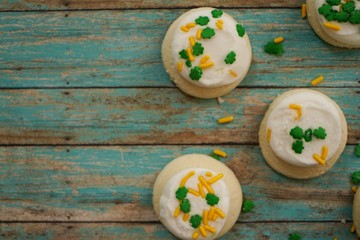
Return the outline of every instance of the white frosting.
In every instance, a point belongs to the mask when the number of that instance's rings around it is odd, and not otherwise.
[[[194,56],[194,60],[192,63],[192,68],[195,66],[199,66],[201,58],[207,55],[211,56],[209,62],[214,62],[214,66],[202,70],[203,72],[202,76],[199,81],[194,81],[189,77],[190,69],[184,64],[181,72],[180,73],[185,79],[196,85],[204,87],[217,87],[230,84],[245,76],[249,67],[251,60],[251,48],[246,36],[240,37],[236,29],[237,22],[231,17],[224,13],[220,18],[213,18],[211,12],[214,9],[203,10],[195,11],[181,20],[176,28],[172,44],[172,54],[174,63],[176,64],[180,61],[186,62],[180,58],[179,52],[190,47],[189,41],[189,37],[193,36],[196,42],[201,43],[204,48],[204,53],[199,56]],[[210,20],[208,24],[204,26],[197,25],[188,32],[181,31],[180,27],[193,22],[200,16],[207,16]],[[210,39],[196,39],[197,30],[206,28],[207,27],[212,27],[215,31],[215,35]],[[236,61],[232,64],[226,64],[224,60],[227,54],[234,50],[236,57]],[[216,25],[218,19],[223,20],[223,29],[220,31]],[[233,77],[228,70],[234,71],[237,75],[237,77]]]
[[[320,156],[324,145],[328,146],[329,152],[325,161],[333,156],[340,144],[342,135],[342,127],[339,113],[334,104],[329,101],[326,96],[310,92],[301,92],[289,96],[284,99],[274,108],[269,116],[267,123],[267,129],[271,128],[271,134],[270,145],[275,154],[283,160],[293,165],[302,166],[309,166],[318,164],[313,158],[313,154],[316,153]],[[313,134],[311,142],[305,142],[303,138],[304,148],[301,154],[296,154],[292,148],[292,143],[295,141],[289,133],[296,126],[301,127],[304,131],[310,128],[313,130],[319,127],[325,128],[327,135],[325,139],[317,139]],[[290,109],[288,104],[297,104],[302,106],[302,115],[300,119],[295,120],[297,114],[296,110]]]
[[[353,24],[349,22],[343,22],[341,23],[337,21],[328,21],[322,14],[318,13],[318,8],[322,6],[327,1],[325,0],[316,0],[316,9],[318,16],[319,21],[322,28],[327,34],[336,40],[343,43],[347,43],[353,45],[359,45],[360,47],[360,24]],[[324,25],[325,22],[329,22],[339,26],[342,28],[339,31],[333,30],[326,27]],[[355,4],[355,9],[360,10],[360,1],[356,0],[354,0]],[[338,11],[340,7],[336,6],[333,6],[333,9]],[[345,0],[342,0],[342,3],[345,3]]]
[[[197,190],[198,178],[199,176],[203,176],[206,180],[210,178],[205,176],[205,172],[210,172],[215,176],[219,174],[207,169],[197,168],[180,171],[168,181],[160,198],[160,216],[164,225],[175,235],[179,238],[184,239],[192,239],[192,235],[195,230],[189,223],[190,217],[188,221],[184,222],[182,218],[184,213],[181,213],[178,217],[174,218],[174,210],[179,206],[179,202],[175,194],[180,185],[182,178],[193,169],[196,173],[186,182],[185,187]],[[225,182],[221,179],[211,185],[211,186],[215,193],[220,199],[217,205],[213,206],[221,209],[226,216],[228,214],[230,203],[230,195]],[[210,208],[205,199],[201,197],[197,197],[187,192],[187,199],[189,199],[191,205],[190,216],[197,214],[202,216],[204,210],[209,210]],[[212,221],[208,224],[216,228],[216,233],[207,232],[207,238],[204,238],[200,235],[198,239],[214,239],[221,230],[224,225],[226,217],[223,220],[219,216],[215,222]],[[206,195],[207,192],[205,188],[204,189]]]

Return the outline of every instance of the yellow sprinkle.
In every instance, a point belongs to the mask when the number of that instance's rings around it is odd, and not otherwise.
[[[201,65],[202,64],[209,60],[210,59],[209,55],[205,55],[200,61]]]
[[[178,71],[181,72],[182,70],[183,64],[180,60],[180,62],[178,62]]]
[[[186,183],[186,182],[189,178],[195,174],[195,171],[191,171],[181,180],[180,187],[183,187]]]
[[[229,116],[222,118],[218,119],[218,121],[217,122],[221,124],[226,123],[232,122],[234,118],[233,116]]]
[[[267,130],[267,140],[270,144],[271,136],[271,131],[272,131],[269,127]]]
[[[321,158],[325,160],[328,154],[328,148],[325,144],[322,148],[322,151]]]
[[[325,165],[325,161],[317,154],[313,154],[313,159],[317,161],[319,164],[324,165]]]
[[[203,224],[206,225],[208,224],[208,211],[207,210],[203,210],[203,214],[202,219]]]
[[[223,21],[221,20],[220,22],[220,18],[216,23],[216,27],[217,25],[218,29],[222,30],[220,29],[223,29]]]
[[[212,233],[215,233],[216,232],[216,228],[213,227],[208,225],[205,225],[204,228],[208,231]]]
[[[212,206],[211,205],[208,215],[208,219],[212,219],[214,215],[215,211],[215,208]]]
[[[215,222],[216,220],[219,216],[215,213],[212,219],[211,220]]]
[[[302,115],[302,109],[301,105],[295,104],[289,104],[289,108],[292,109],[296,110],[297,112],[297,117],[296,115],[295,120],[301,119],[300,118]]]
[[[187,213],[186,212],[183,216],[183,221],[186,222],[189,218],[189,214]]]
[[[201,184],[206,188],[209,193],[213,194],[214,192],[214,191],[208,184],[202,176],[198,176],[200,177],[198,178]]]
[[[342,28],[341,27],[337,25],[333,24],[329,22],[325,22],[324,25],[326,27],[333,30],[338,31]]]
[[[207,184],[212,184],[219,180],[223,177],[223,174],[221,173],[219,174],[207,181],[209,183]]]
[[[189,32],[189,28],[185,27],[186,26],[181,26],[180,29],[185,32]]]
[[[199,237],[199,233],[196,231],[194,231],[192,235],[193,240],[194,239],[197,239]]]
[[[205,198],[205,195],[202,184],[200,183],[198,183],[198,191],[201,197],[204,198]]]
[[[302,18],[305,18],[307,15],[306,4],[302,4],[301,14]]]
[[[282,37],[278,37],[273,40],[275,44],[276,43],[279,43],[284,41],[284,38]]]
[[[194,37],[190,36],[189,39],[190,45],[193,46],[195,45],[195,42]]]
[[[238,77],[237,76],[236,72],[235,72],[231,70],[229,70],[230,75],[234,77]]]
[[[324,78],[321,74],[320,76],[312,80],[311,83],[312,86],[316,86],[317,85],[324,80]]]
[[[187,25],[186,23],[186,28],[192,28],[196,26],[196,23],[188,23]]]
[[[200,30],[197,30],[196,37],[197,39],[201,39],[202,37],[202,29],[198,29]]]
[[[192,54],[192,49],[191,48],[187,48],[186,51],[188,55],[190,61],[193,61],[194,59],[193,55]]]
[[[177,217],[178,217],[181,211],[180,208],[180,206],[179,206],[175,209],[174,214],[175,219]]]
[[[188,191],[189,193],[195,195],[196,196],[200,196],[199,192],[198,192],[193,189],[189,188]]]
[[[352,186],[352,192],[356,193],[355,192],[357,191],[357,187],[356,186]]]
[[[225,214],[220,210],[222,209],[216,208],[215,213],[223,219],[225,218]]]
[[[204,174],[208,177],[211,177],[213,174],[211,172],[207,172]]]
[[[353,223],[352,226],[350,230],[353,234],[354,233],[356,229],[355,230],[355,225]]]
[[[203,237],[207,237],[207,234],[203,226],[201,226],[198,228],[200,232]]]
[[[228,157],[227,156],[226,152],[223,151],[218,149],[214,149],[213,152],[215,154],[220,156],[224,158]]]
[[[208,62],[210,63],[204,63],[199,65],[199,67],[203,69],[206,68],[212,67],[214,64],[213,62]]]
[[[338,238],[334,237],[333,240],[338,240]]]

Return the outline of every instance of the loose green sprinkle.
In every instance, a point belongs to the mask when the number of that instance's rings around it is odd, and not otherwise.
[[[203,29],[201,34],[202,38],[207,39],[211,39],[215,34],[215,30],[209,27],[205,27],[207,28]]]
[[[275,43],[272,41],[271,41],[267,43],[264,47],[265,52],[279,56],[283,54],[284,52],[283,44],[281,43]]]
[[[304,136],[303,137],[306,142],[310,142],[312,139],[312,130],[311,129],[307,129],[304,133]]]
[[[327,3],[333,6],[335,5],[339,5],[341,1],[342,0],[326,0]]]
[[[192,80],[199,80],[201,77],[203,72],[202,71],[198,66],[196,66],[190,70],[190,74],[189,75]]]
[[[189,58],[187,53],[186,50],[182,49],[184,50],[181,50],[179,53],[180,57],[186,60]]]
[[[185,199],[181,201],[180,206],[181,211],[185,213],[189,213],[190,211],[191,206],[189,200],[187,199]]]
[[[185,187],[179,187],[177,191],[176,192],[176,198],[179,200],[184,200],[182,199],[186,198],[187,192],[188,194],[188,189]]]
[[[201,16],[195,20],[196,24],[200,25],[201,26],[207,25],[210,20],[207,16]]]
[[[357,172],[353,172],[351,176],[352,183],[355,184],[359,184],[360,182],[360,171],[355,171]]]
[[[196,229],[197,228],[201,225],[202,219],[203,218],[199,215],[193,215],[192,217],[191,215],[190,222],[191,226]]]
[[[204,50],[204,48],[203,48],[201,43],[195,42],[195,45],[191,48],[193,48],[193,55],[198,56],[202,54],[203,54]]]
[[[325,139],[327,135],[326,132],[326,130],[324,128],[320,127],[318,128],[313,131],[313,135],[319,139]]]
[[[231,51],[231,52],[227,54],[226,58],[224,60],[226,64],[233,64],[236,60],[236,55],[234,51]]]
[[[294,233],[289,235],[289,240],[302,240],[302,236],[301,235],[297,233]]]
[[[242,212],[247,213],[251,211],[255,206],[256,205],[252,202],[254,201],[248,200],[244,200],[242,208]]]
[[[303,143],[304,142],[300,140],[296,140],[294,143],[293,141],[292,148],[293,149],[295,153],[301,154],[303,149],[304,149]]]
[[[327,4],[323,4],[318,10],[319,13],[325,16],[329,15],[332,11],[334,11],[332,8],[332,6]]]
[[[295,139],[301,140],[303,137],[304,136],[303,129],[297,126],[293,128],[292,128],[290,132],[290,135]]]
[[[212,153],[210,156],[217,160],[220,160],[220,157],[216,154]]]
[[[219,9],[214,9],[216,10],[211,11],[213,18],[218,18],[222,16],[223,12],[223,11]]]
[[[355,9],[355,3],[353,1],[349,1],[351,2],[348,2],[342,5],[343,12],[344,10],[345,12],[350,13],[354,11]]]
[[[219,201],[219,197],[214,194],[208,193],[206,196],[207,204],[211,206],[212,206],[216,205]]]
[[[245,29],[242,25],[238,24],[236,25],[236,29],[237,31],[239,36],[242,37],[245,35]]]
[[[187,67],[191,68],[192,66],[192,64],[190,60],[187,60],[185,63]]]
[[[358,157],[360,157],[360,143],[356,146],[355,151],[355,155]]]
[[[350,23],[355,24],[360,24],[360,12],[359,10],[355,10],[350,16],[349,21]]]
[[[349,18],[349,14],[343,11],[341,12],[336,13],[335,17],[338,22],[347,22]]]

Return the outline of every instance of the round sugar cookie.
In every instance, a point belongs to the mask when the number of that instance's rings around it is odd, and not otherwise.
[[[206,7],[193,9],[187,12],[182,15],[171,24],[166,34],[162,44],[162,58],[165,69],[171,79],[179,89],[189,95],[200,98],[216,98],[231,92],[244,78],[249,70],[252,57],[252,52],[249,39],[244,27],[235,21],[232,17],[221,10]]]
[[[353,202],[353,222],[355,226],[356,231],[360,236],[360,191],[356,191]]]
[[[346,144],[347,138],[347,126],[345,117],[339,106],[332,100],[325,95],[317,91],[304,89],[291,90],[280,95],[270,105],[261,123],[259,133],[259,141],[262,153],[267,163],[276,171],[290,178],[303,179],[313,178],[323,174],[333,166],[340,156]]]
[[[155,212],[167,229],[180,239],[213,239],[218,238],[230,230],[238,218],[241,210],[242,202],[242,192],[238,180],[232,171],[224,164],[216,160],[209,156],[201,154],[188,154],[177,158],[166,165],[157,177],[154,185],[153,196],[153,205]]]
[[[334,46],[348,48],[360,48],[360,1],[354,0],[350,1],[340,0],[333,0],[329,1],[323,0],[307,0],[306,3],[307,14],[310,24],[317,35],[325,41]]]

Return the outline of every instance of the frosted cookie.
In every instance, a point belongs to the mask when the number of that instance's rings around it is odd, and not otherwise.
[[[165,227],[177,237],[181,239],[212,239],[217,238],[223,235],[234,225],[240,214],[242,203],[242,193],[240,185],[234,173],[224,164],[206,155],[200,154],[190,154],[179,157],[168,164],[159,174],[154,185],[153,198],[153,205],[156,213]]]
[[[353,204],[353,222],[357,233],[360,235],[360,191],[356,191],[356,193],[354,197]]]
[[[243,26],[239,24],[229,15],[218,9],[208,8],[198,8],[186,12],[173,22],[167,32],[162,45],[162,58],[164,66],[171,79],[180,90],[192,96],[202,98],[215,98],[226,94],[233,90],[244,78],[248,71],[251,63],[252,54],[250,42]]]
[[[347,140],[347,126],[345,118],[339,106],[332,100],[322,93],[312,90],[299,89],[286,92],[277,97],[269,107],[260,125],[259,138],[260,147],[264,157],[268,164],[276,171],[291,178],[304,179],[316,177],[323,174],[333,166],[343,151]]]
[[[360,48],[360,0],[307,0],[306,8],[309,21],[313,29],[317,35],[327,42],[335,46],[350,48]]]

